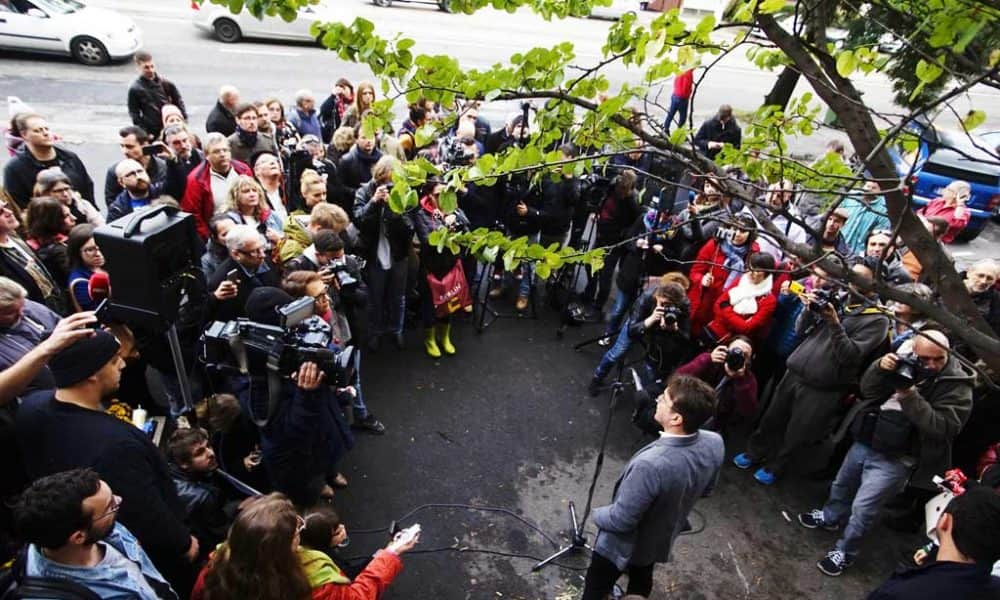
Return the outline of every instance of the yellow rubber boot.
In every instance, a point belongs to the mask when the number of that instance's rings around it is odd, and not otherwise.
[[[451,323],[446,323],[444,324],[438,324],[437,327],[440,332],[441,342],[441,348],[446,354],[453,355],[456,353],[456,349],[450,340],[450,335]]]
[[[442,355],[435,338],[435,327],[431,327],[426,330],[425,335],[425,348],[428,355],[433,358],[440,358]]]

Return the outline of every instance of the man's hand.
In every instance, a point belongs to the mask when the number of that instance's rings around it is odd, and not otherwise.
[[[78,313],[62,319],[58,322],[49,337],[42,341],[39,346],[46,356],[53,356],[61,350],[73,344],[78,340],[95,335],[96,331],[89,327],[97,322],[94,311],[87,311]]]
[[[377,187],[373,196],[372,201],[379,203],[384,202],[388,199],[389,195],[389,191],[387,185],[382,185]]]
[[[635,241],[636,248],[641,249],[648,249],[649,245],[649,243],[647,239],[643,238],[640,238]]]
[[[880,358],[878,365],[880,369],[889,372],[895,371],[898,365],[899,356],[894,353],[889,353]]]
[[[724,145],[722,142],[713,141],[709,141],[707,145],[707,146],[710,150],[717,149],[722,149]]]
[[[728,351],[728,347],[720,345],[715,348],[712,352],[710,356],[713,363],[718,364],[724,364]]]
[[[649,329],[655,325],[663,325],[663,318],[665,311],[665,306],[656,306],[651,315],[644,320],[644,325],[645,329]]]
[[[190,540],[190,545],[187,551],[184,556],[188,561],[192,563],[196,561],[199,555],[200,549],[199,542],[195,536],[191,535]]]
[[[528,214],[528,208],[524,201],[520,200],[516,206],[516,212],[518,216],[523,217]]]
[[[317,389],[322,385],[325,375],[314,362],[305,362],[300,367],[294,378],[299,388],[304,391],[312,391]]]
[[[265,236],[269,242],[273,244],[277,244],[282,238],[282,234],[269,228],[265,230]]]
[[[781,295],[787,295],[790,293],[789,291],[791,280],[787,280],[781,283],[780,290],[779,290]]]
[[[839,316],[837,313],[837,311],[832,302],[826,305],[820,313],[821,317],[831,324],[836,324],[840,322]]]
[[[712,286],[714,282],[714,278],[711,273],[707,273],[702,277],[701,284],[704,287],[708,287]]]
[[[238,292],[238,285],[234,282],[228,280],[224,280],[213,293],[213,296],[218,300],[222,301],[231,299],[237,296]]]

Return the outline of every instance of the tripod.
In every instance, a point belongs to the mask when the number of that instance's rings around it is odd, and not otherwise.
[[[475,303],[478,309],[475,325],[476,333],[482,333],[497,320],[503,318],[516,318],[522,316],[518,313],[502,313],[495,309],[490,301],[489,290],[496,268],[493,262],[484,264],[483,274],[475,290]],[[534,320],[538,318],[536,303],[536,280],[533,273],[529,296],[530,317]],[[486,291],[482,290],[483,282],[487,282]]]
[[[593,547],[588,544],[587,538],[584,534],[585,526],[590,513],[597,482],[603,466],[607,442],[609,437],[614,412],[617,406],[618,400],[625,386],[623,376],[625,364],[623,359],[618,364],[616,379],[611,386],[611,393],[608,412],[594,471],[590,485],[582,521],[578,521],[574,502],[569,502],[570,519],[573,527],[570,544],[559,549],[555,553],[541,561],[532,567],[532,572],[536,572],[560,558],[585,549],[593,552]]]

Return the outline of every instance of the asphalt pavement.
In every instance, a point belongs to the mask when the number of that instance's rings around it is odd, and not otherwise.
[[[389,428],[384,438],[364,435],[341,467],[351,484],[335,500],[353,533],[346,555],[366,555],[384,543],[384,535],[356,532],[386,526],[425,503],[504,508],[538,526],[552,541],[506,513],[453,508],[426,508],[403,522],[423,525],[421,550],[441,550],[405,556],[406,569],[385,597],[420,599],[568,599],[578,597],[583,572],[554,566],[532,574],[533,559],[471,552],[475,549],[543,558],[568,539],[568,501],[574,501],[581,516],[609,409],[608,395],[590,399],[584,390],[601,351],[595,344],[575,352],[573,344],[599,333],[595,325],[569,330],[564,339],[557,339],[558,316],[540,303],[540,318],[501,319],[483,334],[476,334],[467,318],[454,326],[459,355],[435,361],[422,354],[419,331],[407,332],[408,348],[365,357],[365,392],[371,408]],[[821,504],[828,484],[793,476],[771,488],[761,487],[746,473],[727,465],[714,495],[700,502],[692,521],[697,533],[679,538],[672,563],[657,568],[654,598],[858,599],[880,582],[920,543],[916,536],[901,536],[879,526],[864,544],[860,562],[839,579],[825,577],[813,565],[836,541],[833,534],[805,530],[794,522],[795,514]],[[192,28],[185,1],[99,1],[135,16],[163,74],[179,85],[199,130],[221,84],[235,83],[249,99],[275,94],[290,101],[296,89],[310,87],[322,98],[339,75],[357,81],[371,74],[311,45],[252,42],[225,46]],[[65,59],[0,51],[0,97],[15,95],[46,115],[67,146],[80,154],[101,190],[104,169],[118,158],[116,130],[129,122],[124,106],[127,86],[135,74],[130,62],[89,69]],[[527,14],[446,15],[428,7],[397,3],[393,9],[379,9],[359,0],[343,0],[344,15],[365,15],[387,30],[403,30],[417,38],[417,51],[450,52],[467,65],[484,66],[527,46],[575,39],[582,61],[596,59],[607,22],[584,20],[546,24]],[[771,85],[771,77],[757,73],[741,56],[732,56],[705,80],[695,114],[697,121],[723,102],[750,109]],[[614,482],[628,457],[648,440],[629,423],[631,399],[625,396],[612,414],[607,454],[594,498],[595,506],[609,502]],[[960,262],[997,254],[998,229],[991,225],[975,243],[952,248]],[[868,102],[885,104],[890,94],[887,82],[873,78],[861,82]],[[728,442],[727,456],[743,449],[741,434]],[[999,102],[976,91],[969,97],[979,105]],[[566,558],[565,566],[586,567],[585,557]],[[505,109],[486,109],[492,120],[502,120]],[[612,73],[615,82],[635,75],[622,69]],[[991,120],[1000,114],[986,106]]]

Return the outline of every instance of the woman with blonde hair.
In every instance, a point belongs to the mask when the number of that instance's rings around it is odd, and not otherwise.
[[[247,175],[240,175],[230,187],[227,199],[227,213],[236,223],[253,226],[273,244],[277,243],[281,238],[284,225],[276,214],[268,208],[264,200],[265,192],[258,182],[252,177]]]
[[[231,526],[227,540],[216,550],[199,576],[191,595],[192,600],[377,600],[403,568],[400,555],[412,549],[418,539],[395,539],[376,554],[368,565],[352,582],[344,577],[326,577],[312,570],[307,574],[304,564],[316,556],[301,547],[300,535],[307,525],[288,498],[280,494],[269,494],[253,501],[244,508]]]

